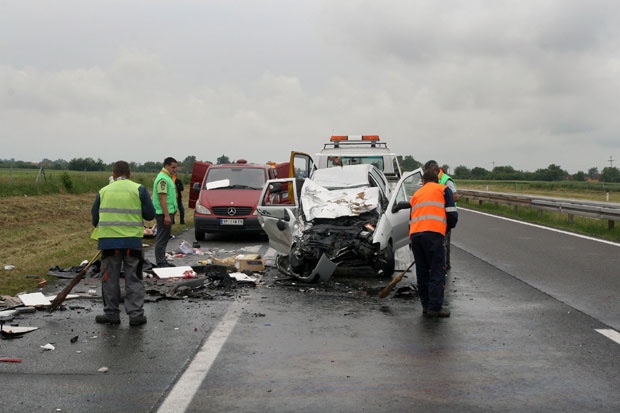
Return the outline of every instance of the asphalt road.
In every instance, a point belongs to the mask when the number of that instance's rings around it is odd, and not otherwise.
[[[447,300],[453,315],[446,320],[423,319],[418,299],[403,293],[380,300],[375,293],[387,283],[360,270],[338,273],[327,286],[298,285],[268,267],[262,285],[252,288],[244,287],[206,299],[162,300],[146,304],[147,325],[129,328],[125,318],[120,326],[95,325],[93,317],[101,311],[100,299],[72,300],[70,309],[49,314],[43,311],[21,316],[16,322],[40,328],[20,339],[0,341],[0,356],[22,358],[22,363],[0,363],[3,411],[124,412],[178,411],[201,412],[241,411],[246,412],[392,412],[396,411],[475,412],[567,411],[620,412],[620,343],[611,339],[619,329],[618,245],[611,245],[462,210],[459,225],[452,235],[452,267],[447,282]],[[273,252],[261,238],[209,237],[201,249],[222,255],[255,252],[273,260]],[[408,250],[400,250],[397,268],[405,269],[411,258]],[[191,230],[169,243],[171,248],[192,237]],[[398,285],[405,288],[416,278],[410,274]],[[49,342],[56,346],[52,352],[39,347]],[[197,257],[188,257],[178,261],[195,262]],[[107,366],[107,374],[97,371]]]

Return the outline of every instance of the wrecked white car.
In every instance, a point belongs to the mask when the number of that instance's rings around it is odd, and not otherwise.
[[[306,179],[293,178],[269,180],[263,189],[258,209],[259,221],[269,238],[269,245],[279,253],[275,263],[281,272],[307,282],[327,281],[339,265],[371,267],[378,276],[391,276],[395,267],[395,251],[409,243],[409,198],[421,186],[421,169],[405,173],[392,191],[384,174],[373,165],[350,165],[316,170]]]

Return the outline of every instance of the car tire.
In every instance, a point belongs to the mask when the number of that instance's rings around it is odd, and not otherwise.
[[[196,241],[204,241],[205,239],[205,232],[197,230],[195,230],[195,237]]]
[[[378,270],[378,274],[382,277],[390,277],[393,275],[395,268],[395,256],[393,248],[391,244],[388,244],[380,253],[379,257]]]

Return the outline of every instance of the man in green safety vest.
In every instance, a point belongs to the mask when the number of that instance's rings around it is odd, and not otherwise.
[[[146,320],[143,309],[145,290],[142,281],[143,252],[142,245],[144,230],[144,220],[149,221],[155,218],[155,210],[149,192],[144,186],[130,180],[130,167],[126,161],[118,161],[112,165],[112,182],[100,190],[91,209],[92,223],[95,228],[90,238],[98,240],[98,249],[102,251],[101,267],[102,277],[102,292],[104,308],[104,314],[96,316],[95,322],[106,324],[120,324],[120,280],[122,272],[125,280],[125,293],[124,306],[129,319],[129,324],[133,326],[145,324]]]
[[[171,236],[171,229],[174,222],[174,216],[178,209],[176,187],[173,178],[176,173],[178,163],[173,157],[167,157],[164,161],[163,167],[155,179],[153,187],[153,202],[156,212],[155,218],[157,227],[156,240],[154,249],[156,264],[159,267],[168,267],[175,266],[166,260],[166,250],[168,242]]]

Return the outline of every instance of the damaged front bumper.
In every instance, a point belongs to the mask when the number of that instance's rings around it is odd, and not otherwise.
[[[305,282],[327,282],[340,264],[351,266],[372,266],[379,274],[381,269],[380,256],[377,245],[372,242],[374,227],[372,216],[345,217],[307,224],[302,233],[296,236],[288,256],[282,256],[276,263],[277,268],[283,273]]]

